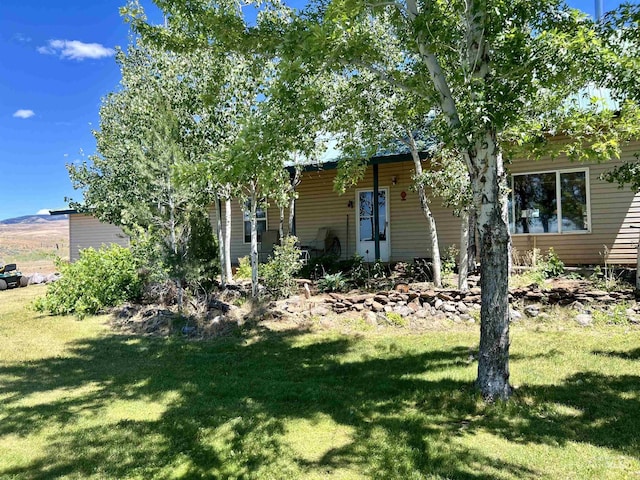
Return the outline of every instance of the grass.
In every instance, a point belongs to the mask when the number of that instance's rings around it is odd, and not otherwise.
[[[24,308],[27,303],[45,291],[38,287],[0,292],[0,479],[125,478],[359,479],[437,479],[638,478],[640,472],[640,346],[638,329],[617,324],[581,329],[566,321],[522,321],[512,327],[512,382],[519,385],[511,402],[485,406],[472,388],[476,370],[477,327],[453,324],[450,330],[418,335],[365,331],[347,337],[334,332],[246,330],[232,338],[210,342],[134,337],[114,333],[105,325],[107,317],[92,317],[81,322],[69,317],[42,317]]]

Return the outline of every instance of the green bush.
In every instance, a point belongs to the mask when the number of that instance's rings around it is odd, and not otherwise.
[[[348,282],[343,276],[342,272],[338,272],[333,274],[328,274],[318,281],[318,289],[322,292],[339,292],[346,291],[348,287]]]
[[[545,259],[538,264],[537,269],[543,274],[545,278],[550,278],[557,277],[563,274],[565,269],[564,263],[560,259],[557,255],[551,246]]]
[[[460,252],[456,245],[452,244],[446,248],[445,252],[441,259],[441,270],[442,276],[446,276],[455,273],[457,268],[457,264],[458,256]]]
[[[58,259],[56,264],[62,276],[58,281],[49,285],[45,296],[36,300],[34,307],[37,311],[50,313],[54,315],[73,314],[80,318],[90,314],[94,314],[106,307],[115,306],[130,300],[134,300],[140,297],[142,289],[142,282],[138,274],[138,263],[129,249],[115,245],[97,250],[90,248],[81,251],[79,260],[74,263],[67,263]]]
[[[235,273],[235,277],[241,279],[250,279],[252,273],[250,257],[249,256],[245,256],[238,259],[239,265]]]
[[[276,298],[285,298],[295,293],[297,289],[297,286],[294,275],[302,268],[301,254],[300,250],[296,247],[297,238],[293,236],[288,236],[283,240],[283,244],[274,246],[274,250],[273,257],[265,264],[261,266],[260,273],[265,286],[268,292]]]

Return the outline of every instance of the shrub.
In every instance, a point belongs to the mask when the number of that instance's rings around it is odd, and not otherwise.
[[[546,278],[558,277],[563,274],[565,267],[563,262],[559,258],[552,247],[550,247],[547,255],[544,260],[541,261],[537,268],[544,276]]]
[[[441,260],[441,265],[442,275],[445,276],[450,274],[455,273],[456,269],[458,256],[460,252],[456,245],[452,244],[453,245],[448,246]]]
[[[294,276],[302,268],[301,254],[300,250],[296,247],[297,238],[293,236],[288,236],[283,240],[283,244],[274,246],[274,250],[273,257],[265,264],[261,268],[261,273],[262,279],[267,290],[271,295],[277,298],[285,298],[295,293],[297,289],[296,281]]]
[[[342,272],[338,272],[333,274],[328,274],[318,281],[318,289],[323,292],[338,292],[345,291],[348,286],[347,280],[343,276]]]
[[[251,278],[252,271],[251,267],[250,256],[245,256],[238,259],[239,265],[236,271],[235,276],[236,278],[249,279]]]
[[[56,265],[62,275],[60,280],[49,285],[45,296],[36,300],[34,307],[37,311],[50,313],[54,315],[73,314],[80,318],[84,318],[87,314],[95,314],[104,308],[118,305],[127,301],[139,298],[142,290],[142,283],[138,274],[138,265],[129,249],[115,245],[108,247],[103,247],[98,250],[90,248],[81,251],[79,260],[74,263],[67,263],[58,259]]]
[[[399,314],[395,312],[388,312],[386,315],[387,320],[392,324],[394,325],[403,327],[408,325],[408,320]]]

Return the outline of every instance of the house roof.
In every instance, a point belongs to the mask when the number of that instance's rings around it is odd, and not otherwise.
[[[63,210],[49,210],[49,214],[52,215],[64,215],[80,213],[76,210],[74,209],[65,209]]]

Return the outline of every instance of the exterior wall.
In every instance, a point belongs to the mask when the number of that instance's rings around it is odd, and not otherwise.
[[[93,216],[82,214],[69,214],[70,261],[76,261],[79,257],[79,251],[86,248],[92,247],[97,249],[104,245],[109,245],[114,243],[125,247],[129,247],[129,238],[122,231],[119,227],[101,222]]]
[[[340,239],[343,258],[352,257],[356,251],[356,230],[358,226],[357,197],[357,190],[363,188],[373,188],[373,169],[370,167],[356,188],[348,189],[342,196],[335,193],[332,186],[337,171],[333,170],[305,173],[298,188],[299,198],[296,203],[296,232],[302,245],[315,239],[319,227],[329,227]],[[411,190],[413,167],[413,162],[396,163],[379,165],[379,188],[389,188],[389,225],[390,261],[411,260],[415,257],[430,257],[430,250],[426,236],[426,221],[421,211],[417,194]],[[449,211],[434,204],[433,210],[438,224],[441,249],[452,243],[459,243],[459,220]],[[406,193],[405,200],[402,200],[402,192]],[[396,185],[391,181],[396,177]]]
[[[608,248],[607,261],[614,264],[635,264],[639,231],[629,225],[640,225],[640,194],[635,195],[628,189],[618,189],[615,185],[599,179],[600,174],[623,161],[634,161],[633,153],[640,151],[640,141],[624,148],[621,160],[601,164],[587,163],[573,163],[565,159],[543,159],[537,162],[516,160],[508,168],[513,174],[565,169],[588,168],[590,189],[590,233],[581,233],[513,235],[513,245],[520,251],[531,250],[534,246],[545,252],[552,246],[566,265],[600,264],[604,261],[601,252]],[[336,170],[329,170],[304,173],[298,189],[299,197],[296,203],[296,232],[302,246],[314,240],[320,227],[329,227],[340,239],[343,259],[352,257],[356,251],[356,231],[358,217],[356,195],[358,188],[373,188],[373,170],[370,166],[356,188],[348,189],[342,196],[333,191]],[[411,190],[413,162],[379,164],[379,188],[389,188],[389,223],[390,261],[410,261],[415,257],[432,257],[426,236],[426,222],[421,211],[417,194]],[[437,224],[441,254],[450,244],[460,245],[460,219],[443,207],[436,198],[430,204]],[[249,245],[243,242],[243,217],[240,203],[234,199],[232,203],[232,262],[237,263],[238,258],[249,254]],[[267,210],[267,229],[277,231],[279,222],[278,208],[272,207]],[[211,210],[211,222],[215,226],[215,212]],[[407,194],[404,201],[401,195],[402,191]],[[391,181],[396,177],[396,185]]]
[[[241,202],[236,199],[232,199],[231,206],[231,260],[232,264],[238,264],[238,259],[242,257],[250,255],[250,243],[244,243],[244,216]],[[267,210],[267,230],[279,230],[279,208],[271,205]],[[214,233],[216,228],[216,220],[217,216],[215,206],[212,206],[209,211],[209,217]],[[288,218],[288,209],[285,209],[285,232],[287,228]],[[222,214],[224,222],[224,203],[222,206]]]
[[[640,231],[629,226],[640,225],[640,194],[634,194],[629,188],[618,189],[616,185],[600,179],[600,174],[625,161],[635,161],[634,153],[640,151],[640,142],[635,142],[623,148],[621,159],[600,164],[572,162],[565,158],[551,159],[542,159],[536,162],[515,162],[508,168],[512,174],[565,169],[588,168],[590,188],[591,229],[589,233],[546,234],[530,235],[524,234],[512,235],[513,245],[520,251],[531,250],[534,246],[544,252],[553,247],[560,258],[568,265],[591,264],[602,264],[604,260],[604,251],[608,250],[607,261],[612,264],[636,264],[636,248]]]

